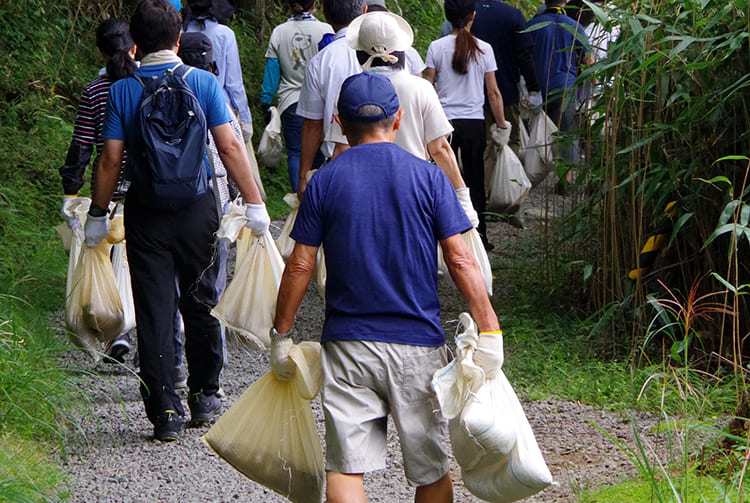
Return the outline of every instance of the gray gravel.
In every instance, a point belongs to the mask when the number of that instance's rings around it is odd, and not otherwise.
[[[80,352],[72,351],[62,356],[65,365],[94,371],[82,379],[82,385],[90,390],[88,412],[81,420],[81,443],[63,465],[70,477],[67,486],[72,502],[170,502],[287,501],[282,497],[247,479],[219,458],[200,439],[208,428],[188,429],[178,442],[163,444],[152,440],[152,427],[145,417],[132,364],[132,352],[125,366],[98,364],[92,367],[90,359]],[[632,419],[583,404],[556,400],[530,401],[522,398],[524,408],[557,484],[525,501],[536,502],[573,502],[582,490],[614,483],[634,472],[625,455],[593,426],[592,422],[622,441],[634,446]],[[229,360],[224,373],[225,407],[229,407],[248,386],[269,370],[268,352],[248,350],[230,339]],[[365,479],[369,502],[392,502],[413,500],[413,491],[404,480],[398,443],[391,424],[387,469],[367,475]],[[540,222],[541,215],[550,210],[550,201],[555,202],[544,186],[533,189],[525,208],[526,230],[519,230],[499,222],[489,224],[490,240],[496,244],[512,242],[534,233]],[[307,339],[317,339],[322,325],[323,304],[315,286],[311,286],[297,315],[297,333]],[[467,308],[454,286],[443,278],[440,283],[440,294],[443,311],[442,318],[448,340],[452,339],[458,314]],[[462,485],[460,471],[455,463],[452,470],[455,500],[459,502],[479,502]],[[635,424],[641,435],[658,444],[649,432],[657,421],[652,417],[637,415]],[[322,412],[317,398],[312,405],[322,438]],[[495,253],[508,253],[509,246],[498,246]],[[497,286],[500,282],[496,280],[495,295],[502,295]],[[283,222],[274,222],[279,228]]]

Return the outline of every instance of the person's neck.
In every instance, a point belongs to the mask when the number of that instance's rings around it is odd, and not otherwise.
[[[362,135],[352,146],[374,143],[393,143],[395,139],[395,130],[391,129],[390,131],[380,130],[369,132]]]

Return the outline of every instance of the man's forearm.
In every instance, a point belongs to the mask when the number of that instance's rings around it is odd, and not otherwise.
[[[115,191],[119,177],[122,164],[124,142],[120,140],[113,140],[105,139],[104,143],[102,156],[95,167],[94,185],[92,189],[92,204],[101,208],[107,208]]]
[[[307,174],[312,168],[316,153],[320,147],[323,130],[323,119],[304,119],[301,134],[301,146],[299,172],[298,193],[299,197],[303,193],[307,183]]]
[[[263,199],[252,175],[252,171],[245,147],[235,135],[229,123],[226,123],[211,129],[219,156],[222,162],[235,182],[245,202],[253,204],[263,204]]]
[[[292,328],[297,310],[306,292],[315,267],[317,255],[317,248],[297,243],[294,248],[285,266],[279,289],[274,320],[274,326],[279,333],[289,332]]]
[[[475,258],[466,244],[462,235],[458,234],[441,241],[441,245],[444,255],[446,265],[454,282],[468,304],[471,313],[480,331],[488,331],[499,330],[499,322],[490,302],[480,270]]]
[[[441,136],[428,143],[427,148],[430,155],[434,160],[438,167],[442,169],[455,189],[465,188],[466,185],[460,172],[455,154],[445,136]]]

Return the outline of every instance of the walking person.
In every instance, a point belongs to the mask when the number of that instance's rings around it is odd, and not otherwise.
[[[579,129],[578,116],[578,101],[573,87],[581,64],[591,64],[591,59],[588,53],[588,40],[583,27],[564,13],[567,0],[547,0],[545,10],[529,21],[529,27],[534,29],[530,33],[534,40],[534,61],[546,112],[561,132],[571,132]],[[567,138],[567,145],[562,150],[562,158],[570,163],[578,163],[578,139]],[[565,177],[558,184],[557,189],[558,193],[565,194],[573,173],[569,170]]]
[[[334,39],[312,58],[305,69],[305,76],[301,90],[297,110],[298,115],[304,118],[301,134],[301,146],[299,175],[297,193],[300,201],[307,182],[307,174],[312,168],[319,150],[325,159],[332,158],[334,143],[325,140],[333,121],[333,110],[342,82],[351,75],[361,72],[361,68],[354,52],[346,43],[347,26],[357,17],[366,11],[365,0],[323,0],[323,9],[326,20],[335,30]]]
[[[322,400],[326,429],[326,497],[328,502],[365,502],[363,473],[385,468],[387,415],[391,414],[398,432],[406,478],[416,489],[415,502],[436,503],[453,501],[446,438],[447,421],[441,415],[431,385],[432,374],[447,363],[445,339],[439,316],[437,261],[438,242],[442,249],[450,271],[481,331],[497,331],[499,326],[477,264],[460,234],[472,228],[447,177],[438,167],[392,144],[403,115],[395,89],[387,78],[373,73],[358,73],[345,80],[340,90],[337,119],[351,147],[314,174],[305,192],[291,237],[297,242],[282,276],[272,334],[271,366],[278,379],[290,379],[296,369],[288,357],[294,318],[315,268],[318,247],[323,244],[327,271],[326,314],[322,336]]]
[[[487,239],[485,210],[486,202],[483,155],[486,144],[486,135],[484,118],[485,86],[487,93],[487,99],[497,127],[509,133],[506,126],[502,98],[495,79],[496,64],[492,46],[471,35],[470,30],[474,15],[474,2],[470,0],[446,0],[444,7],[446,17],[453,27],[451,34],[434,41],[430,45],[427,53],[425,78],[434,85],[443,108],[454,129],[450,144],[456,155],[460,159],[464,179],[469,188],[472,202],[479,217],[478,231],[487,250],[495,248]]]
[[[483,0],[476,4],[475,17],[471,27],[471,34],[491,45],[498,69],[495,73],[496,82],[503,98],[503,107],[506,120],[511,123],[510,138],[508,144],[518,155],[521,146],[520,141],[520,76],[523,75],[528,94],[528,105],[533,109],[541,107],[542,99],[533,60],[533,40],[528,33],[524,33],[527,23],[521,11],[501,0]],[[485,176],[491,175],[496,165],[498,150],[491,139],[490,125],[495,121],[491,110],[485,104],[485,118],[487,133],[487,143],[484,154]],[[524,228],[520,208],[508,208],[513,214],[506,219],[512,226]]]
[[[148,418],[154,426],[154,438],[161,441],[176,441],[185,423],[185,412],[179,395],[175,392],[174,317],[171,307],[176,304],[175,277],[179,282],[179,309],[184,321],[191,425],[198,426],[211,421],[221,410],[221,402],[216,395],[223,359],[219,322],[209,313],[217,301],[215,288],[219,261],[214,258],[214,236],[219,224],[214,194],[206,178],[210,176],[205,149],[206,127],[210,129],[222,161],[237,184],[246,203],[247,225],[255,235],[265,234],[270,221],[256,184],[242,143],[235,137],[229,124],[231,118],[217,81],[210,72],[183,66],[176,54],[181,32],[181,18],[172,5],[162,0],[142,0],[130,20],[131,36],[143,54],[142,65],[131,78],[119,80],[110,89],[109,109],[102,134],[104,140],[102,156],[96,168],[96,183],[85,228],[86,242],[95,247],[108,233],[107,207],[116,186],[123,153],[126,148],[132,157],[127,177],[132,181],[126,199],[125,226],[136,316],[140,362],[140,390]],[[176,111],[195,119],[178,141],[163,142],[146,129],[148,121],[139,117],[142,104],[169,115]],[[174,91],[187,98],[184,106],[179,100],[165,102],[151,95],[142,103],[142,96],[160,80],[169,78],[175,76],[169,86],[159,87],[159,93],[172,92],[174,85],[187,85],[189,91]],[[178,165],[168,156],[154,155],[148,148],[181,148]],[[170,177],[167,172],[175,168],[180,171],[181,178]]]
[[[73,134],[64,165],[59,168],[64,194],[61,212],[72,228],[81,225],[76,217],[69,217],[65,211],[68,203],[74,199],[84,184],[84,176],[95,148],[94,166],[101,156],[104,140],[102,136],[110,87],[112,83],[132,75],[137,66],[134,58],[136,49],[126,20],[111,18],[102,22],[96,30],[96,43],[99,53],[105,58],[105,67],[100,70],[98,78],[88,84],[82,92],[74,126]],[[106,345],[104,363],[124,363],[125,356],[131,349],[129,333],[123,333]],[[124,176],[127,158],[124,154],[116,186],[112,200],[120,202],[124,199],[128,184]],[[96,185],[96,179],[92,176],[92,186]]]
[[[315,5],[315,0],[288,0],[292,11],[292,17],[272,31],[265,57],[266,61],[264,72],[263,87],[260,99],[266,123],[270,122],[270,109],[273,98],[278,89],[278,110],[281,117],[282,131],[287,154],[287,169],[292,191],[297,192],[298,187],[302,126],[304,121],[303,117],[297,114],[297,107],[308,62],[318,53],[318,45],[326,33],[333,32],[331,26],[318,20],[312,15]],[[313,158],[312,169],[317,169],[324,160],[323,155],[318,151]]]
[[[228,0],[188,0],[183,22],[183,28],[185,32],[202,32],[211,40],[216,64],[216,75],[227,103],[238,116],[245,143],[250,143],[253,132],[252,119],[244,86],[238,48],[235,34],[229,27],[224,24],[234,13],[234,5]]]

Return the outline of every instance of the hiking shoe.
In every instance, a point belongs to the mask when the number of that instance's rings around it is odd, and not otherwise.
[[[125,339],[116,338],[108,344],[105,350],[105,358],[102,360],[106,363],[115,364],[120,364],[124,363],[126,354],[130,351],[131,347],[128,341]]]
[[[188,405],[191,412],[191,416],[190,427],[198,427],[210,423],[218,414],[222,405],[220,400],[214,395],[207,395],[201,392],[191,394],[188,398]]]
[[[175,381],[174,385],[175,389],[182,389],[187,388],[187,380],[188,376],[184,365],[181,365],[176,368],[176,374]]]
[[[181,433],[184,427],[184,420],[175,410],[166,410],[160,414],[154,427],[154,439],[163,442],[170,442],[178,440]]]
[[[215,396],[220,399],[226,398],[225,397],[225,393],[222,386],[219,386],[219,389],[216,391]]]

